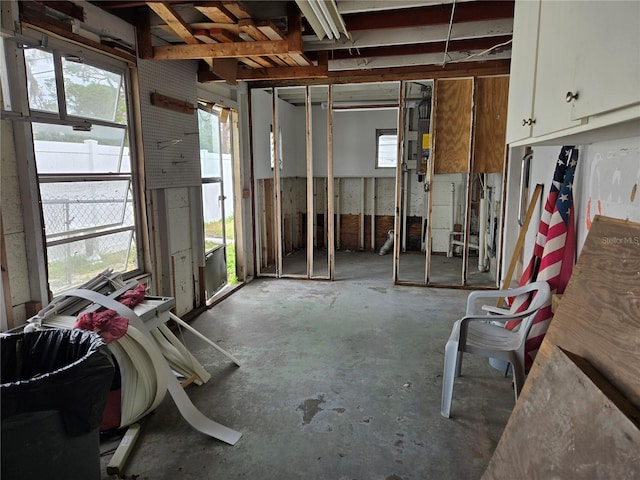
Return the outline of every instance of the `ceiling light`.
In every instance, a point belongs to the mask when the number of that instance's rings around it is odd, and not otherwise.
[[[298,6],[305,17],[320,40],[322,40],[325,36],[329,39],[339,39],[343,33],[348,38],[350,37],[348,33],[344,22],[338,10],[335,0],[295,0]]]

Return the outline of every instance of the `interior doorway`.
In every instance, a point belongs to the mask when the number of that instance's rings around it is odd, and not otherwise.
[[[504,177],[506,170],[506,154],[504,140],[506,124],[507,77],[487,77],[472,79],[408,81],[403,84],[402,136],[399,140],[402,159],[397,171],[398,236],[396,274],[396,283],[435,286],[494,288],[499,282],[502,223],[504,208]]]
[[[233,180],[234,162],[234,126],[231,109],[199,101],[198,116],[202,186],[202,206],[204,237],[204,286],[205,298],[208,303],[227,285],[231,286],[238,282],[236,271],[236,233],[234,217],[234,184]]]

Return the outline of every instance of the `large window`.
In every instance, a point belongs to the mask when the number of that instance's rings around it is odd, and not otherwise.
[[[54,294],[76,286],[107,269],[125,273],[137,271],[139,267],[136,228],[136,211],[129,136],[127,99],[128,72],[126,65],[112,62],[104,63],[102,57],[87,57],[74,46],[72,55],[65,53],[64,47],[57,51],[55,47],[49,51],[33,48],[24,49],[29,107],[46,242],[49,287]]]

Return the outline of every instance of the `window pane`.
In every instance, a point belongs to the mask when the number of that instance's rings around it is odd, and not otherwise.
[[[202,185],[203,207],[203,211],[205,235],[205,253],[213,249],[224,244],[221,202],[220,204],[221,187],[221,183],[210,183]]]
[[[200,148],[201,174],[203,178],[221,177],[220,149],[219,126],[219,120],[218,116],[203,110],[199,108],[198,113],[199,130]]]
[[[32,123],[37,170],[39,174],[48,173],[130,173],[131,169],[127,135],[126,129],[122,128],[99,126],[93,126],[90,132],[74,131],[72,126]]]
[[[126,103],[120,101],[122,89],[122,75],[98,68],[93,66],[80,63],[63,58],[62,63],[67,113],[71,115],[108,121],[118,121],[126,124]]]
[[[127,179],[118,181],[100,181],[48,183],[41,183],[40,188],[47,241],[73,237],[75,235],[95,233],[108,229],[134,225],[133,206],[130,189],[130,183]]]
[[[397,151],[397,134],[378,134],[378,148],[377,167],[396,167]]]
[[[26,71],[29,105],[30,109],[58,113],[57,95],[53,54],[37,49],[24,49]]]
[[[49,285],[55,295],[64,290],[80,284],[90,279],[108,268],[121,272],[131,271],[138,268],[136,251],[135,238],[131,230],[84,240],[77,241],[62,245],[58,245],[47,248],[49,277]]]

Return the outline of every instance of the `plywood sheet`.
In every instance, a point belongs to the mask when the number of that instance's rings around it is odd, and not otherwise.
[[[435,90],[434,137],[433,141],[434,169],[435,173],[457,173],[468,172],[470,155],[473,79],[462,79],[460,80],[437,80]]]
[[[634,418],[640,418],[640,413],[618,393],[585,361],[553,346],[550,354],[541,366],[541,375],[535,389],[519,406],[510,419],[508,429],[502,437],[483,479],[549,479],[553,478],[572,479],[624,478],[640,478],[640,431]]]
[[[601,216],[597,216],[593,223],[569,283],[552,321],[538,356],[541,360],[549,354],[551,345],[557,345],[585,358],[636,405],[640,404],[640,224]]]
[[[536,404],[538,395],[555,396],[557,391],[546,388],[546,370],[556,346],[584,358],[618,391],[636,407],[640,406],[640,288],[640,224],[596,215],[571,278],[557,309],[511,417],[494,455],[498,463],[506,461],[501,452],[503,448],[511,448],[508,444],[518,430],[535,426],[536,421],[532,419],[526,427],[517,424],[520,411]],[[573,465],[574,473],[590,467],[595,462],[608,462],[617,449],[610,446],[592,454],[591,458],[586,457]],[[590,442],[598,442],[609,431],[594,424],[590,415],[580,419]],[[598,476],[583,475],[579,478],[640,478],[640,462],[638,458],[633,466],[627,465],[628,473],[619,475],[609,474]],[[537,475],[533,467],[525,478],[575,478],[571,477]],[[563,432],[561,428],[551,425],[547,442]],[[490,474],[484,478],[502,478]],[[517,475],[509,478],[521,478]]]
[[[474,140],[473,173],[502,173],[505,157],[506,126],[509,80],[507,76],[483,77],[476,79],[475,96],[475,117]]]

